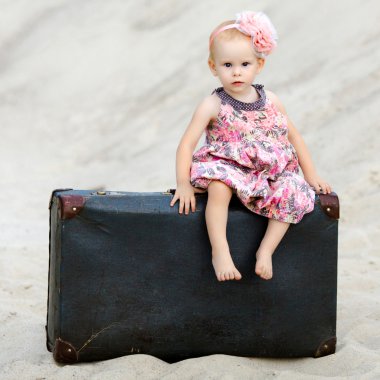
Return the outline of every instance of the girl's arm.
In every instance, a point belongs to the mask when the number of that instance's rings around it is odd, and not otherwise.
[[[179,213],[182,213],[185,207],[185,214],[188,214],[191,206],[191,210],[195,213],[196,205],[194,190],[190,183],[190,169],[194,150],[203,132],[211,120],[216,118],[220,106],[218,98],[213,94],[202,101],[195,111],[191,121],[181,139],[176,152],[176,172],[177,186],[176,191],[169,206],[174,206],[177,200],[179,200]]]
[[[282,113],[286,116],[288,124],[288,138],[290,142],[294,147],[297,153],[300,165],[306,181],[314,188],[317,194],[321,193],[325,194],[327,193],[331,193],[331,188],[329,184],[325,181],[318,175],[312,160],[311,156],[307,147],[301,135],[295,127],[289,118],[286,112],[284,107],[276,95],[268,91],[267,92],[269,97],[279,110]]]

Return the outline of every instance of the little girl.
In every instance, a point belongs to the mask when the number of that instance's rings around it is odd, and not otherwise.
[[[256,254],[255,273],[264,279],[272,279],[272,255],[291,223],[298,223],[305,213],[313,211],[315,194],[332,192],[330,186],[318,176],[307,148],[302,138],[288,117],[283,105],[274,93],[264,90],[263,85],[252,83],[263,67],[267,56],[276,45],[277,35],[273,25],[264,13],[246,12],[238,14],[235,21],[227,21],[219,25],[210,36],[208,65],[213,75],[217,77],[222,85],[200,103],[177,148],[176,163],[177,189],[169,205],[173,206],[179,199],[179,213],[195,212],[196,204],[194,193],[208,191],[208,197],[205,215],[212,251],[212,261],[218,281],[238,280],[242,277],[232,260],[226,236],[228,206],[234,192],[242,203],[251,211],[269,218],[267,230]],[[206,134],[205,144],[193,154],[195,148],[204,130]],[[300,165],[304,178],[299,173]]]

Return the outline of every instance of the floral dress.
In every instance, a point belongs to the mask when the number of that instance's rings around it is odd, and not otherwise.
[[[243,204],[252,212],[281,221],[291,223],[298,223],[305,213],[313,211],[315,194],[313,190],[300,174],[300,170],[296,151],[288,139],[287,118],[280,112],[266,95],[262,85],[253,85],[260,98],[251,104],[238,101],[226,93],[221,86],[213,92],[221,99],[221,106],[217,118],[208,125],[206,131],[206,137],[204,145],[193,154],[190,183],[195,187],[206,189],[212,180],[218,180],[223,182],[231,188]]]

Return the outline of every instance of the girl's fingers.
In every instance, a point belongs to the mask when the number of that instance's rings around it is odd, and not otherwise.
[[[177,195],[175,193],[171,201],[170,206],[173,206],[176,202],[178,199]]]
[[[179,213],[181,214],[183,213],[184,203],[184,199],[182,196],[180,199],[179,209]]]
[[[317,194],[328,194],[332,192],[331,186],[326,182],[320,181],[314,181],[316,182],[311,182],[309,183],[316,193]]]
[[[319,194],[320,192],[320,185],[317,183],[313,183],[312,185],[316,193]]]
[[[183,196],[179,196],[175,194],[172,199],[170,203],[170,206],[174,206],[178,199],[179,203],[179,212],[181,215],[184,211],[186,215],[189,214],[191,208],[191,211],[195,212],[196,208],[196,201],[195,196],[189,197],[191,198],[186,198]]]
[[[320,192],[324,194],[328,194],[331,193],[332,189],[331,191],[331,186],[327,183],[321,183],[319,186],[321,190]]]
[[[321,184],[322,189],[324,194],[327,194],[331,192],[331,190],[328,184],[328,183],[325,182]]]
[[[196,200],[194,196],[191,198],[191,206],[192,212],[195,212],[196,210]]]
[[[326,185],[327,184],[324,183],[320,184],[320,193],[325,194],[327,193],[326,189]]]
[[[193,196],[187,201],[186,202],[186,214],[189,214],[191,208],[192,213],[193,212],[195,212],[195,197]]]
[[[187,200],[185,202],[185,213],[186,215],[189,214],[190,202],[191,201]]]
[[[316,182],[314,185],[314,189],[315,188],[317,194],[325,193],[325,187],[323,183]]]

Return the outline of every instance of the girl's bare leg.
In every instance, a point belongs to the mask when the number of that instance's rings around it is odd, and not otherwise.
[[[273,274],[272,265],[272,256],[275,250],[285,234],[289,227],[289,223],[281,222],[273,219],[269,219],[267,229],[263,239],[256,254],[256,265],[255,270],[256,274],[262,278],[267,280],[272,278]]]
[[[226,232],[228,213],[228,206],[232,196],[232,189],[220,181],[212,181],[208,187],[208,199],[206,209],[206,222],[210,241],[212,248],[212,261],[217,278],[220,281],[231,280],[238,280],[242,278],[241,274],[236,268],[232,260],[226,236]]]

